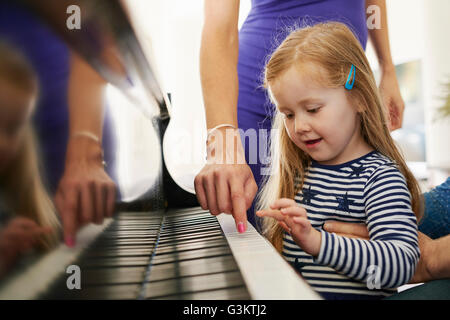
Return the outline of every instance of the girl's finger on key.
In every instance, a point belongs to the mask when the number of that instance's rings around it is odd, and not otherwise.
[[[278,209],[297,205],[295,201],[292,199],[284,198],[282,198],[277,200],[269,207],[272,209]]]
[[[256,212],[256,215],[260,217],[271,217],[277,219],[275,220],[279,220],[283,221],[284,219],[284,217],[279,210],[273,210],[268,209],[264,210],[261,210]]]
[[[291,206],[289,207],[280,209],[281,213],[285,215],[307,217],[307,214],[305,209],[299,206]]]

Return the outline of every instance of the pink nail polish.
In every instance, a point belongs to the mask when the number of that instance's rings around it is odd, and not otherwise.
[[[67,246],[72,248],[75,245],[74,240],[72,237],[66,237],[65,242]]]
[[[241,233],[245,232],[245,228],[243,223],[241,222],[239,222],[238,225],[238,229],[239,233]]]

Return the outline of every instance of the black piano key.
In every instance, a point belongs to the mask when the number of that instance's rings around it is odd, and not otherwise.
[[[148,282],[145,287],[144,298],[149,299],[162,298],[173,295],[191,293],[202,291],[209,291],[233,287],[242,286],[244,283],[241,275],[239,271],[232,271],[230,272],[211,274],[173,279],[160,281]]]
[[[140,257],[114,257],[108,258],[88,259],[82,260],[79,265],[81,269],[88,268],[92,268],[115,267],[132,267],[146,266],[148,265],[150,256],[144,256]]]
[[[117,285],[93,286],[83,287],[79,290],[71,290],[65,289],[64,291],[60,291],[56,293],[57,298],[50,298],[53,299],[73,299],[96,300],[100,299],[111,300],[126,300],[137,299],[140,291],[141,285],[139,284],[119,284]]]
[[[213,248],[201,249],[197,250],[193,250],[174,253],[155,255],[152,260],[153,265],[165,263],[172,263],[187,260],[199,259],[203,258],[212,257],[231,255],[231,250],[227,247],[215,247]]]
[[[192,292],[183,294],[174,294],[176,295],[162,297],[156,299],[163,300],[250,300],[251,298],[249,293],[245,285],[235,287],[229,287],[225,289],[212,290],[196,292]]]
[[[208,231],[200,232],[184,235],[170,237],[166,237],[162,239],[160,239],[159,243],[161,244],[174,243],[180,241],[186,240],[186,241],[194,239],[199,239],[206,238],[210,236],[214,236],[219,234],[221,234],[216,231],[212,230],[214,231]]]
[[[96,243],[91,247],[97,247],[97,248],[101,247],[105,247],[128,246],[133,246],[142,245],[142,246],[151,244],[156,242],[156,238],[152,239],[143,239],[145,240],[139,239],[128,239],[116,240],[112,239],[109,241],[104,241],[101,239]]]
[[[158,246],[156,252],[157,254],[172,253],[185,251],[199,249],[209,248],[213,247],[228,246],[226,240],[222,239],[219,239],[215,240],[204,240],[195,242],[183,243],[175,243],[175,244],[162,247]]]
[[[124,267],[122,268],[101,268],[82,270],[82,285],[87,286],[111,284],[141,284],[144,280],[145,275],[147,267]]]
[[[153,251],[153,247],[146,247],[142,248],[126,248],[102,249],[104,250],[98,249],[89,251],[86,255],[86,259],[102,258],[109,257],[131,257],[150,256]]]
[[[165,280],[173,278],[202,275],[223,272],[239,270],[234,260],[231,256],[220,256],[210,258],[181,261],[170,263],[155,265],[152,266],[150,276],[148,279],[149,282],[156,281]]]

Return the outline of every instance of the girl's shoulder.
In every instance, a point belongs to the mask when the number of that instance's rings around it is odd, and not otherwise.
[[[371,165],[367,165],[366,172],[366,178],[365,189],[372,187],[376,185],[395,182],[400,183],[406,187],[406,179],[400,170],[398,164],[394,161],[388,157],[378,152],[377,151],[370,164]]]
[[[395,161],[377,151],[373,151],[370,157],[368,157],[364,160],[362,164],[365,168],[366,176],[369,178],[382,172],[391,171],[396,171],[400,172],[397,165]]]

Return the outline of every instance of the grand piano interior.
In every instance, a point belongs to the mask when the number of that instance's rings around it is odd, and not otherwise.
[[[140,197],[131,202],[118,203],[115,218],[105,220],[104,225],[90,225],[81,230],[77,237],[77,247],[69,248],[62,244],[54,250],[15,271],[0,284],[0,299],[321,299],[310,287],[251,225],[245,234],[237,234],[232,216],[222,214],[216,217],[198,207],[195,196],[179,187],[171,177],[165,165],[162,149],[162,142],[170,120],[170,104],[155,76],[150,59],[146,56],[131,23],[125,3],[118,0],[85,0],[75,1],[57,0],[23,1],[62,37],[70,47],[82,56],[107,80],[122,91],[148,119],[153,127],[152,131],[159,144],[156,151],[162,157],[160,162],[148,165],[156,172],[156,182]],[[82,23],[89,26],[73,33],[66,28],[66,7],[77,3],[87,20]],[[81,289],[69,289],[70,275],[69,266],[77,266],[81,272]]]

